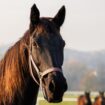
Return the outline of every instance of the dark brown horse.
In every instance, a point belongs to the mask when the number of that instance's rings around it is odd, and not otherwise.
[[[39,87],[40,84],[44,95],[44,98],[49,102],[61,102],[64,93],[67,89],[67,85],[66,80],[63,75],[62,69],[63,59],[63,49],[65,45],[65,43],[60,34],[60,28],[64,21],[65,15],[65,9],[64,5],[58,12],[57,15],[53,18],[40,18],[40,13],[38,9],[35,4],[34,4],[31,9],[30,20],[30,26],[29,28],[21,39],[14,45],[9,49],[0,63],[0,105],[35,105]]]
[[[102,100],[101,105],[105,105],[105,99],[104,92],[102,91],[100,91],[99,94]]]
[[[90,92],[85,91],[87,92],[85,92],[85,96],[87,100],[87,101],[86,105],[92,105],[91,97],[90,96]]]

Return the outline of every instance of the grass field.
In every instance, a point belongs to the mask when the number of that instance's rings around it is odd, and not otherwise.
[[[48,103],[45,99],[44,101],[42,93],[38,93],[40,94],[38,95],[41,99],[38,100],[38,104],[36,105],[76,105],[76,101],[66,101],[64,100],[63,102],[59,103]],[[65,93],[64,98],[72,98],[70,97],[75,98],[78,96],[74,95],[66,94]]]
[[[66,101],[64,101],[60,103],[49,103],[43,100],[40,100],[39,103],[39,105],[76,105],[76,102],[70,101],[72,102]]]
[[[77,101],[70,100],[72,99],[76,99],[82,94],[84,94],[84,92],[78,92],[80,93],[76,92],[78,93],[74,92],[68,92],[64,95],[64,98],[63,102],[59,103],[49,103],[45,100],[44,99],[42,93],[39,93],[38,97],[39,97],[37,105],[77,105]],[[91,99],[95,99],[93,98],[98,94],[96,93],[91,95]],[[41,98],[41,99],[40,100],[40,98]],[[67,99],[67,100],[66,101],[66,99]]]

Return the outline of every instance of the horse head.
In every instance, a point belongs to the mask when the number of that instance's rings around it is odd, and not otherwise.
[[[31,9],[30,20],[30,30],[29,28],[30,33],[30,37],[29,52],[30,71],[30,74],[31,76],[37,84],[40,84],[44,95],[44,98],[49,102],[61,102],[64,93],[67,89],[67,85],[66,80],[63,74],[62,68],[63,60],[63,52],[65,44],[65,42],[61,36],[60,33],[60,28],[64,21],[65,17],[65,9],[64,5],[58,12],[57,15],[53,18],[46,18],[44,17],[40,18],[40,13],[38,9],[35,4],[34,4]]]

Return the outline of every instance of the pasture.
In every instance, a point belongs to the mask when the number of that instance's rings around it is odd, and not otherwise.
[[[71,92],[66,92],[63,99],[63,102],[59,103],[48,103],[43,97],[42,93],[40,91],[39,93],[37,103],[37,105],[77,105],[77,99],[80,95],[84,94],[83,90],[82,92],[77,92],[73,91]],[[91,100],[94,101],[94,99],[98,94],[98,92],[92,92],[91,95]]]
[[[76,105],[76,102],[70,101],[71,102],[67,101],[64,101],[60,103],[57,104],[56,102],[55,104],[53,103],[49,104],[49,103],[43,100],[42,99],[39,103],[39,105]]]

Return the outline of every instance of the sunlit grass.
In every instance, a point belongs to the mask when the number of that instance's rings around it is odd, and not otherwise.
[[[72,101],[68,102],[70,101],[64,101],[60,103],[48,103],[48,102],[44,100],[40,100],[39,103],[39,105],[76,105],[76,102]]]
[[[38,105],[77,105],[77,101],[73,101],[72,99],[78,99],[78,97],[82,94],[84,94],[84,92],[80,93],[66,92],[64,95],[63,100],[64,98],[63,102],[59,103],[48,103],[43,97],[43,96],[42,92],[39,92],[38,97],[41,98],[43,98],[38,100]],[[99,94],[97,93],[95,94],[91,94],[91,98],[93,102],[94,100],[94,98]],[[64,99],[69,99],[67,101]],[[72,100],[69,100],[70,99]]]

